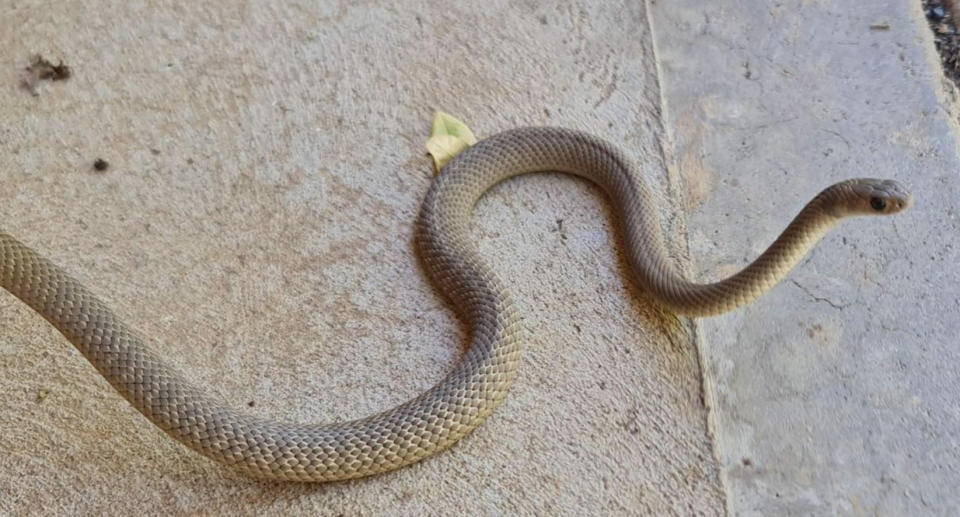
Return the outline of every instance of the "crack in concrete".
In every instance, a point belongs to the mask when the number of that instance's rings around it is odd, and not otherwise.
[[[850,306],[850,304],[839,304],[827,298],[814,295],[810,290],[795,280],[791,280],[789,281],[801,290],[811,298],[816,301],[825,303],[838,310],[842,310]]]

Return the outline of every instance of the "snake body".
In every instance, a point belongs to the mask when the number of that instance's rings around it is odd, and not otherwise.
[[[624,224],[626,252],[633,274],[643,290],[668,309],[692,316],[717,314],[747,304],[778,282],[830,228],[846,215],[897,212],[909,206],[913,199],[900,185],[892,181],[860,179],[839,183],[818,194],[798,215],[768,250],[741,272],[717,283],[698,285],[685,280],[667,258],[652,194],[629,158],[609,143],[581,132],[554,128],[522,128],[501,133],[475,144],[446,166],[427,193],[417,227],[421,256],[431,277],[469,325],[472,342],[467,353],[446,377],[429,390],[403,404],[373,416],[349,422],[315,425],[277,422],[245,414],[202,392],[152,351],[144,337],[120,321],[93,293],[51,262],[6,233],[0,232],[0,284],[53,324],[134,407],[172,437],[205,456],[258,477],[300,481],[334,481],[382,473],[416,462],[450,446],[482,423],[506,396],[519,367],[523,334],[519,312],[506,284],[480,259],[467,227],[475,203],[491,186],[514,175],[539,171],[562,171],[588,178],[603,187]]]

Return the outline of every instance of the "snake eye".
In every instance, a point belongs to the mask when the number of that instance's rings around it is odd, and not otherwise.
[[[886,209],[887,205],[886,200],[882,198],[878,197],[872,197],[870,201],[870,206],[876,211],[880,212]]]

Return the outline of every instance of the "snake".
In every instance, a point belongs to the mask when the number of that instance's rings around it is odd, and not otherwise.
[[[196,452],[253,477],[304,482],[338,481],[392,471],[445,450],[483,423],[505,398],[518,372],[525,333],[520,311],[508,285],[481,257],[468,227],[476,202],[493,186],[510,177],[532,172],[557,171],[584,177],[602,187],[622,224],[622,239],[630,273],[645,297],[680,316],[701,317],[725,313],[751,302],[775,286],[829,230],[851,215],[891,215],[911,207],[914,197],[897,181],[861,178],[838,182],[813,197],[760,256],[734,275],[708,284],[688,281],[667,253],[654,195],[636,166],[622,150],[602,139],[577,130],[551,127],[527,127],[500,132],[469,147],[443,168],[428,188],[414,232],[424,270],[467,326],[470,345],[448,374],[430,389],[404,403],[374,415],[352,421],[312,424],[273,420],[241,411],[203,390],[154,352],[145,336],[122,322],[94,293],[57,266],[6,232],[0,231],[0,284],[53,325],[127,401],[157,427]]]

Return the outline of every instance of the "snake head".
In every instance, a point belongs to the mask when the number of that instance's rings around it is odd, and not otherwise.
[[[834,186],[840,193],[838,200],[842,207],[840,211],[850,215],[892,215],[903,211],[912,206],[914,200],[912,194],[902,185],[897,181],[867,178],[859,178],[841,182]]]

